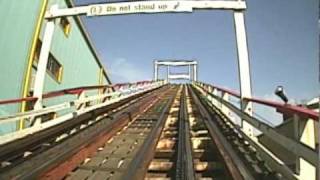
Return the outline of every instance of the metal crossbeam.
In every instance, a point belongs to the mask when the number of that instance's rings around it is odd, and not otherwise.
[[[158,60],[154,62],[156,63],[154,64],[168,66],[168,65],[173,66],[180,66],[193,65],[197,65],[197,61],[193,60],[168,60],[166,61],[162,60]]]
[[[246,3],[243,1],[203,1],[205,0],[196,1],[192,0],[188,1],[184,1],[174,0],[172,1],[145,1],[123,2],[111,3],[99,4],[95,4],[84,6],[69,8],[60,9],[56,9],[52,11],[48,11],[45,16],[47,18],[56,18],[66,16],[76,16],[78,15],[95,16],[116,15],[123,14],[150,13],[187,12],[193,12],[194,9],[215,9],[238,10],[242,10],[246,9]]]
[[[185,80],[196,81],[197,79],[197,65],[198,65],[197,61],[193,60],[158,60],[154,61],[154,80],[158,80],[158,71],[160,66],[167,66],[167,81],[174,80]],[[172,66],[174,67],[179,66],[188,66],[188,73],[171,73],[170,71],[170,67]]]
[[[169,74],[169,79],[189,79],[190,77],[190,75],[188,74]]]

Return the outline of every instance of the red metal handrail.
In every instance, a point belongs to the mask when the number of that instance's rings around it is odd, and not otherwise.
[[[50,98],[66,95],[78,95],[82,93],[84,91],[91,90],[95,90],[107,88],[113,88],[120,87],[128,85],[132,85],[136,84],[138,85],[140,84],[151,83],[155,81],[139,81],[141,82],[131,83],[122,83],[111,85],[105,85],[89,86],[85,86],[73,88],[69,88],[67,89],[49,92],[43,95],[43,99]],[[35,101],[39,98],[35,97],[28,97],[24,98],[10,99],[4,100],[0,100],[0,105],[7,104],[19,103],[24,102],[30,102]]]
[[[78,95],[82,93],[83,91],[90,90],[94,90],[108,88],[112,88],[112,86],[108,85],[102,85],[98,86],[84,86],[75,88],[71,88],[62,90],[55,91],[44,94],[43,97],[44,99],[49,98],[65,95],[71,94],[72,95]]]
[[[0,101],[0,105],[4,104],[8,104],[19,103],[24,101],[28,102],[31,101],[35,101],[39,98],[33,97],[28,97],[24,98],[12,99],[2,100]]]
[[[244,98],[244,100],[268,106],[273,107],[283,112],[293,114],[297,114],[303,117],[305,117],[310,118],[315,120],[319,120],[319,113],[312,110],[308,109],[304,107],[294,105],[290,104],[286,104],[273,101],[266,100],[258,98],[252,98]],[[220,91],[223,92],[230,94],[236,97],[241,98],[240,93],[236,92],[237,91],[227,89],[220,87],[207,84],[205,84],[203,85],[210,86],[213,88],[215,88]]]
[[[224,92],[239,98],[241,97],[239,93],[233,90],[228,89],[221,87],[216,86],[208,84],[202,83],[204,86],[209,86],[218,90],[222,92]]]
[[[241,94],[233,90],[225,89],[227,88],[212,86],[218,90],[229,94],[239,98],[242,97],[239,95]]]
[[[294,105],[290,104],[286,104],[273,101],[266,100],[262,99],[254,98],[244,98],[245,100],[269,106],[276,108],[281,111],[286,113],[295,114],[295,113],[301,116],[317,120],[319,119],[319,115],[318,112],[316,112],[310,109],[308,109],[304,107]]]

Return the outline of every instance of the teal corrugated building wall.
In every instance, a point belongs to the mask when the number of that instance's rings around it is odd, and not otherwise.
[[[21,97],[23,89],[23,84],[25,72],[28,61],[28,55],[30,50],[36,23],[41,7],[40,1],[33,4],[26,0],[18,1],[20,0],[2,0],[0,3],[0,16],[1,20],[0,35],[0,60],[1,64],[0,69],[1,74],[0,79],[1,86],[0,93],[0,99],[17,98]],[[0,106],[0,115],[5,115],[11,113],[20,111],[20,104]],[[1,124],[0,133],[4,133],[12,131],[16,129],[16,123],[11,123],[9,124]]]
[[[60,8],[65,7],[72,7],[72,0],[38,0],[30,2],[29,0],[11,0],[9,1],[0,1],[0,11],[2,26],[0,29],[0,51],[2,64],[0,67],[1,74],[0,79],[1,86],[0,93],[0,99],[20,98],[32,95],[33,85],[37,64],[34,60],[37,55],[37,48],[41,42],[45,25],[43,15],[45,9],[49,9],[51,5],[58,4]],[[50,53],[63,69],[58,80],[52,73],[47,72],[45,80],[44,93],[46,92],[68,88],[102,84],[110,84],[110,81],[104,68],[85,30],[79,17],[67,17],[68,29],[67,35],[61,19],[56,19],[55,24],[55,29]],[[11,105],[0,105],[0,116],[16,112],[24,111],[26,104],[15,104]],[[11,132],[19,128],[19,123],[0,124],[0,134]],[[67,100],[60,98],[52,100],[46,100],[44,104],[46,106]],[[28,74],[28,67],[31,72]]]

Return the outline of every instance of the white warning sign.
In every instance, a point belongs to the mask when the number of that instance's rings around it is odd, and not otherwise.
[[[192,7],[187,4],[180,1],[143,1],[141,2],[130,2],[114,3],[90,5],[89,9],[87,13],[87,16],[112,15],[123,14],[144,13],[151,13],[172,12],[192,12]]]

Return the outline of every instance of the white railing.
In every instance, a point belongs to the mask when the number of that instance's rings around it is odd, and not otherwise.
[[[75,95],[76,99],[67,101],[49,106],[36,110],[32,110],[8,115],[4,116],[0,116],[0,126],[7,123],[16,123],[19,121],[27,121],[31,124],[23,129],[0,136],[0,145],[28,135],[53,126],[69,120],[75,117],[90,111],[115,103],[132,96],[149,91],[150,90],[155,89],[165,84],[165,81],[143,81],[141,82],[110,85],[102,86],[91,86],[75,88],[52,92],[43,95],[43,99],[51,99],[68,95]],[[0,105],[6,105],[14,103],[19,103],[25,101],[32,103],[36,102],[37,98],[31,97],[29,98],[6,100],[0,101]],[[56,114],[42,123],[43,115],[51,114],[50,113]],[[97,93],[92,93],[93,90],[100,91]]]

